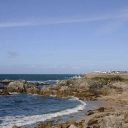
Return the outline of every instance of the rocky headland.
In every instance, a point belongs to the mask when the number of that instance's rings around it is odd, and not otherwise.
[[[84,74],[77,78],[73,78],[68,80],[63,80],[59,81],[54,85],[41,85],[38,83],[31,83],[23,80],[21,81],[17,81],[1,80],[0,83],[1,83],[0,90],[0,95],[6,95],[10,93],[11,92],[28,93],[37,94],[45,96],[56,95],[54,96],[63,97],[74,96],[79,98],[83,100],[91,100],[104,101],[104,105],[94,110],[89,110],[86,114],[85,112],[85,116],[78,120],[70,120],[67,122],[59,124],[55,124],[50,121],[42,123],[36,127],[41,128],[128,128],[128,73],[126,72],[94,72],[92,73]]]

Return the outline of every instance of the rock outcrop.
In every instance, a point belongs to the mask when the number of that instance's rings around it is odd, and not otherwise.
[[[7,90],[8,89],[0,89],[0,95],[9,95],[9,94]]]
[[[7,87],[8,92],[25,92],[25,81],[13,81],[15,82],[10,82],[8,86]]]
[[[74,96],[78,97],[82,99],[95,99],[98,97],[105,95],[109,95],[115,93],[120,93],[124,90],[128,88],[122,77],[115,75],[108,75],[101,77],[103,76],[95,76],[91,77],[87,75],[84,75],[80,78],[75,78],[67,80],[62,80],[57,82],[56,86],[43,85],[39,85],[35,83],[28,83],[28,82],[23,80],[19,81],[10,81],[10,82],[7,87],[7,91],[10,92],[18,92],[23,93],[21,92],[34,93],[44,95],[55,95],[60,97],[67,96]]]

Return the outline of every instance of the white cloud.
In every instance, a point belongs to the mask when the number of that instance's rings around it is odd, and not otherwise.
[[[68,18],[52,19],[35,19],[37,18],[33,19],[27,20],[15,22],[8,22],[10,21],[4,22],[0,22],[0,28],[18,27],[23,27],[36,26],[51,25],[67,24],[74,23],[83,23],[81,22],[86,23],[92,22],[105,21],[114,21],[112,20],[118,21],[116,20],[120,21],[118,20],[123,21],[127,21],[128,19],[128,9],[124,9],[126,10],[121,10],[121,11],[115,14],[104,15],[100,16],[92,17],[85,17],[79,18],[81,17]]]

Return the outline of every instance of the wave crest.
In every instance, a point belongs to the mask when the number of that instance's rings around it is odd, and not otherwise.
[[[63,116],[71,114],[76,113],[81,110],[84,110],[86,105],[87,104],[83,101],[82,101],[75,97],[73,97],[70,99],[68,100],[75,100],[80,102],[81,104],[73,108],[68,109],[64,110],[54,113],[45,114],[41,115],[25,116],[14,116],[16,117],[12,116],[7,116],[3,118],[0,118],[1,122],[2,120],[2,124],[0,124],[1,127],[2,125],[2,128],[11,128],[15,125],[18,126],[22,126],[27,125],[34,124],[38,122],[39,122],[43,121],[42,122],[56,117]]]

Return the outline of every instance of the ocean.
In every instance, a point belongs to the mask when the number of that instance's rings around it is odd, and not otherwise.
[[[11,128],[15,125],[20,126],[28,125],[37,123],[41,121],[46,121],[46,120],[55,118],[55,117],[67,115],[78,112],[79,110],[83,110],[85,106],[85,103],[81,103],[83,102],[79,100],[74,98],[65,98],[47,97],[42,96],[27,94],[11,94],[13,95],[4,96],[0,96],[0,128]]]
[[[0,74],[0,80],[8,79],[9,80],[20,80],[35,81],[40,81],[55,80],[62,80],[70,78],[76,75],[77,74]]]
[[[78,112],[79,110],[83,110],[85,108],[86,104],[86,103],[76,98],[59,98],[50,96],[50,97],[41,96],[37,95],[27,94],[17,94],[13,93],[13,94],[5,96],[0,96],[0,128],[12,128],[13,125],[21,126],[33,124],[37,123],[41,121],[45,121],[49,119],[52,119],[59,116],[63,116]],[[18,80],[37,81],[43,81],[58,80],[67,79],[74,76],[75,75],[65,74],[61,75],[57,74],[53,75],[20,75],[16,74],[14,75],[0,75],[0,79],[2,80],[5,79]]]
[[[32,82],[45,83],[51,84],[54,83],[58,80],[63,80],[68,79],[72,77],[77,76],[76,74],[0,74],[0,80],[6,80],[4,79],[11,80],[24,80]]]

